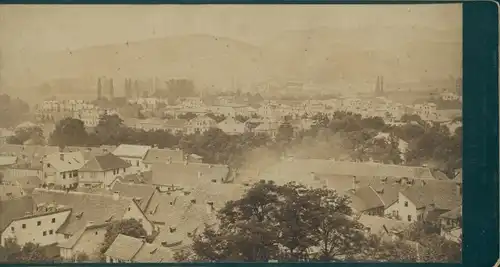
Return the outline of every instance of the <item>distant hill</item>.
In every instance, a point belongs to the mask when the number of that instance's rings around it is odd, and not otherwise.
[[[350,84],[354,90],[372,90],[377,76],[384,75],[386,83],[433,80],[458,75],[461,61],[461,42],[456,40],[455,33],[425,28],[411,30],[396,27],[384,29],[376,36],[362,29],[353,30],[322,28],[299,31],[287,31],[262,45],[258,46],[227,38],[215,37],[207,35],[188,35],[86,48],[74,51],[63,51],[50,53],[35,57],[27,57],[25,61],[12,63],[2,72],[3,76],[27,86],[40,86],[44,82],[59,80],[57,87],[64,90],[68,80],[79,84],[72,87],[95,91],[95,82],[98,76],[114,77],[116,93],[123,91],[123,82],[126,77],[139,78],[151,78],[155,76],[163,80],[178,77],[184,77],[193,79],[197,88],[210,91],[211,88],[219,90],[271,81],[283,82],[289,80],[309,81],[332,86]]]

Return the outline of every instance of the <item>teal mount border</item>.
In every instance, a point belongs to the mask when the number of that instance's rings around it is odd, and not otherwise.
[[[498,120],[499,111],[498,75],[498,27],[499,21],[497,3],[492,1],[463,2],[459,1],[338,1],[333,0],[299,1],[286,0],[282,1],[269,1],[263,0],[246,1],[216,0],[212,1],[198,0],[144,0],[96,0],[56,1],[42,0],[6,1],[0,0],[1,4],[424,4],[463,3],[463,126],[464,143],[463,147],[464,201],[463,209],[464,215],[464,233],[463,264],[436,264],[426,263],[425,266],[456,266],[493,267],[499,256],[499,181],[498,177],[499,159],[499,144],[498,137],[499,125]],[[127,264],[127,266],[149,266],[156,265],[179,266],[183,265],[196,266],[254,266],[261,267],[270,265],[291,266],[325,266],[329,265],[346,266],[356,265],[361,266],[419,266],[423,264],[379,263],[291,263],[216,263],[210,264],[174,263],[172,264]],[[10,264],[14,266],[55,266],[58,264]],[[110,264],[71,264],[77,266],[106,266]],[[112,264],[116,266],[121,264]]]

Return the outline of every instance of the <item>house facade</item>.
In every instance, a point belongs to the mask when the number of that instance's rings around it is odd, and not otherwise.
[[[106,187],[110,187],[113,183],[119,176],[123,176],[130,173],[131,164],[120,158],[110,153],[106,153],[108,154],[94,156],[93,158],[86,162],[86,164],[80,169],[79,173],[80,173],[79,184],[80,186],[91,187],[96,186]]]
[[[72,152],[70,153],[57,153],[46,156],[43,160],[43,165],[42,169],[43,175],[42,179],[46,184],[51,185],[56,185],[61,186],[65,188],[70,188],[78,185],[79,170],[85,163],[83,155],[79,152]]]
[[[143,160],[150,148],[152,147],[148,146],[132,145],[122,144],[115,149],[112,154],[122,159],[130,164],[130,172],[140,172],[145,171],[150,167],[144,164]]]
[[[42,246],[54,244],[58,242],[56,232],[67,219],[71,211],[69,208],[64,208],[57,210],[55,206],[53,211],[41,211],[43,210],[36,211],[31,215],[27,215],[21,218],[14,219],[3,231],[1,236],[2,238],[2,246],[5,245],[5,241],[10,238],[14,238],[19,245],[23,245],[29,242],[39,244]]]

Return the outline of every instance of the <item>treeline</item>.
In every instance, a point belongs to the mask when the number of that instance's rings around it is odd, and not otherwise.
[[[0,128],[8,128],[13,127],[21,123],[25,120],[29,118],[29,113],[30,109],[29,105],[25,102],[18,98],[12,98],[6,94],[2,94],[0,97]]]
[[[447,126],[426,122],[415,115],[406,115],[401,118],[404,124],[396,126],[385,124],[384,120],[379,117],[363,118],[358,114],[346,112],[336,112],[332,117],[322,114],[317,114],[312,117],[314,124],[311,129],[297,132],[287,120],[281,124],[275,138],[263,133],[256,134],[250,132],[239,135],[228,135],[219,129],[213,128],[206,132],[188,135],[182,134],[173,134],[164,130],[147,131],[126,127],[121,118],[116,115],[104,115],[93,131],[88,132],[81,120],[69,118],[59,121],[49,139],[49,145],[66,146],[88,146],[132,144],[155,146],[162,148],[179,148],[187,153],[201,155],[207,163],[218,164],[229,164],[236,169],[243,164],[245,152],[260,147],[265,147],[279,155],[293,152],[297,147],[312,146],[318,143],[330,152],[338,152],[337,154],[325,155],[326,158],[337,157],[347,157],[351,160],[361,162],[371,160],[388,164],[403,164],[415,166],[427,165],[442,171],[449,177],[454,177],[455,171],[462,166],[462,127],[458,127],[452,134]],[[41,131],[35,128],[32,132],[27,130],[19,131],[13,139],[13,143],[22,143],[28,139],[41,140]],[[217,117],[218,122],[224,118]],[[244,120],[249,118],[238,118]]]

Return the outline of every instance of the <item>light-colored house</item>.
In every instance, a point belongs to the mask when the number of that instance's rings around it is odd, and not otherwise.
[[[134,145],[122,144],[117,147],[112,153],[114,155],[126,161],[131,164],[131,172],[144,171],[150,167],[144,164],[143,160],[150,148],[152,147],[148,146]]]
[[[155,244],[148,244],[145,240],[120,234],[113,242],[104,254],[106,257],[106,263],[159,263],[174,262],[174,251],[168,248]]]
[[[0,202],[0,212],[2,215],[0,226],[2,245],[5,245],[6,240],[12,238],[16,240],[17,244],[22,245],[29,242],[44,246],[54,244],[58,242],[56,232],[66,221],[71,212],[70,208],[49,203],[40,203],[36,205],[31,197],[23,197],[23,198]]]
[[[217,124],[217,128],[218,128],[225,132],[226,134],[231,135],[237,135],[245,133],[247,130],[246,124],[238,121],[236,120],[232,117],[228,117],[223,121]]]
[[[43,176],[42,178],[46,184],[51,185],[56,185],[64,187],[69,188],[77,186],[79,176],[78,172],[80,168],[84,166],[85,162],[83,155],[79,152],[61,153],[56,153],[46,156],[43,160]]]
[[[405,190],[399,193],[397,205],[398,213],[401,219],[409,222],[420,221],[424,220],[429,221],[437,220],[439,215],[452,210],[460,206],[462,202],[462,194],[461,183],[455,183],[454,181],[436,180],[431,181],[420,181],[409,187]]]
[[[185,124],[186,133],[189,134],[193,134],[197,132],[202,133],[203,133],[207,131],[211,128],[216,127],[217,123],[215,120],[210,117],[205,115],[206,116],[199,116],[189,121]]]
[[[79,253],[84,253],[94,258],[98,253],[106,231],[106,226],[110,223],[120,220],[133,218],[140,222],[148,235],[152,234],[154,225],[149,221],[135,201],[131,198],[121,196],[118,192],[109,195],[78,192],[41,189],[35,189],[32,195],[37,205],[41,203],[53,203],[56,205],[63,205],[72,209],[72,211],[66,222],[56,232],[60,249],[61,258],[70,259]]]
[[[271,138],[275,138],[277,135],[279,131],[280,123],[275,121],[267,120],[265,120],[254,129],[253,130],[254,133],[261,133],[269,135]]]
[[[91,159],[85,163],[85,164],[79,171],[79,186],[92,187],[98,185],[102,187],[110,187],[114,183],[118,176],[123,176],[130,172],[131,164],[121,158],[110,153],[107,154],[95,156]]]
[[[186,125],[188,121],[183,119],[171,119],[166,121],[165,120],[164,127],[166,131],[168,131],[173,134],[184,133],[186,130]]]

